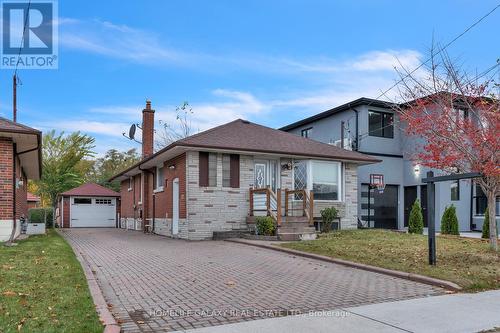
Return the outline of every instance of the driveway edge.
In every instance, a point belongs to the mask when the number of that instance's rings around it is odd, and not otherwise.
[[[121,333],[121,328],[109,310],[101,290],[95,277],[88,263],[80,253],[75,251],[72,246],[73,251],[81,266],[83,270],[88,284],[89,290],[91,295],[101,322],[103,323],[104,327],[103,333]],[[59,235],[64,238],[64,235],[58,231]]]
[[[354,262],[306,252],[290,249],[280,247],[241,239],[226,239],[225,241],[247,245],[263,248],[286,253],[308,258],[324,261],[373,272],[392,276],[439,287],[450,291],[457,292],[462,290],[462,287],[452,282],[444,280],[429,277],[417,274],[387,269],[369,265]]]

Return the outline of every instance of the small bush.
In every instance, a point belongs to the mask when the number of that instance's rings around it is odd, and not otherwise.
[[[330,207],[324,209],[320,211],[320,213],[322,217],[322,232],[327,233],[331,231],[332,227],[333,220],[338,217],[338,212],[336,208],[332,207]]]
[[[490,236],[489,229],[489,212],[488,207],[487,207],[485,212],[483,225],[482,230],[482,238],[489,239],[489,234]]]
[[[28,222],[33,223],[45,223],[47,228],[52,228],[53,226],[53,209],[51,208],[33,208],[28,211]]]
[[[263,216],[259,217],[256,217],[256,230],[258,235],[270,236],[274,236],[276,231],[276,227],[272,218],[268,216]]]
[[[420,203],[418,199],[414,201],[414,203],[411,210],[409,218],[408,227],[408,232],[414,234],[423,234],[424,227],[422,211]]]
[[[444,234],[459,235],[458,226],[458,220],[456,214],[456,209],[454,205],[450,205],[452,206],[447,207],[444,212],[441,221],[441,233]]]

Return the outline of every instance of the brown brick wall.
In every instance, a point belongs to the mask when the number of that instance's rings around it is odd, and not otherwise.
[[[164,188],[163,192],[156,193],[156,201],[155,218],[166,218],[168,213],[168,218],[172,218],[173,212],[172,201],[173,203],[173,180],[178,177],[179,181],[179,194],[180,196],[179,201],[180,207],[179,214],[179,218],[186,218],[186,155],[183,154],[175,158],[164,163],[164,179],[163,184]],[[171,165],[175,165],[175,169],[168,169]]]
[[[121,182],[120,190],[121,198],[120,209],[120,213],[121,217],[126,218],[132,218],[140,216],[139,212],[142,208],[142,205],[139,204],[141,187],[141,176],[140,174],[133,177],[132,185],[132,189],[133,190],[129,191],[129,180],[127,179]],[[134,210],[134,204],[136,207]]]
[[[13,217],[12,204],[13,206],[13,186],[12,182],[13,174],[13,145],[11,140],[6,138],[0,138],[0,220],[11,220]]]
[[[164,188],[163,192],[159,192],[154,194],[155,206],[155,218],[165,218],[168,212],[169,219],[173,214],[172,204],[172,183],[175,178],[179,178],[180,204],[180,210],[179,212],[180,218],[186,218],[186,155],[183,154],[164,163],[164,179],[162,183]],[[142,205],[138,204],[140,196],[141,180],[141,176],[137,174],[134,178],[132,191],[128,191],[129,179],[122,181],[120,189],[121,197],[121,208],[120,210],[122,218],[139,218],[139,210],[143,207],[147,207],[147,211],[142,213],[144,218],[151,218],[153,215],[153,206],[154,176],[155,168],[151,168],[143,173],[144,177],[144,196],[142,199]],[[171,164],[177,166],[173,170],[168,168]],[[134,216],[134,202],[137,208]]]

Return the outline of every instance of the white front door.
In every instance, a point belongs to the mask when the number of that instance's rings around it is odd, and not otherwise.
[[[172,235],[177,235],[179,231],[179,179],[177,178],[173,180],[172,192],[173,190],[172,201],[173,212],[172,221]]]
[[[70,222],[70,227],[74,228],[83,227],[116,227],[116,198],[96,197],[71,197],[70,214],[71,221]]]

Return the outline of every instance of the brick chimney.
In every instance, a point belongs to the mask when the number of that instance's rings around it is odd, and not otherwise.
[[[142,126],[142,158],[145,158],[153,154],[154,134],[154,111],[151,107],[151,101],[147,100],[145,109],[142,110],[143,115]]]

